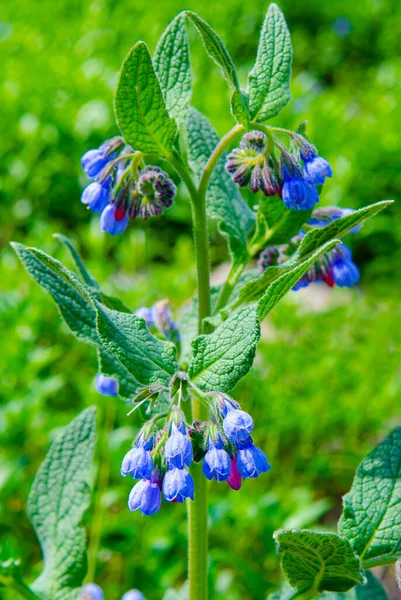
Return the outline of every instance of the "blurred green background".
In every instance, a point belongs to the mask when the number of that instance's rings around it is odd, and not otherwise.
[[[145,39],[152,51],[165,26],[182,8],[198,11],[221,35],[237,65],[243,84],[254,59],[260,27],[268,4],[257,0],[197,1],[132,2],[57,0],[3,2],[0,11],[0,113],[1,277],[0,314],[2,349],[0,357],[0,559],[22,555],[26,580],[32,580],[40,571],[40,550],[24,510],[32,479],[57,431],[90,403],[100,405],[99,422],[107,416],[116,421],[109,440],[110,484],[101,501],[106,510],[95,568],[96,581],[106,589],[106,600],[117,600],[131,586],[141,589],[148,600],[160,599],[167,588],[184,584],[186,565],[186,508],[167,504],[154,519],[128,513],[125,502],[131,485],[119,476],[120,460],[129,447],[139,420],[127,417],[124,403],[112,404],[93,390],[96,355],[69,334],[51,301],[26,274],[8,247],[10,239],[37,246],[68,263],[69,258],[51,234],[59,231],[73,237],[97,281],[134,308],[169,296],[176,316],[195,288],[190,219],[185,189],[165,218],[131,226],[124,236],[113,238],[100,234],[97,217],[84,210],[79,198],[85,180],[80,170],[80,155],[117,132],[112,111],[113,90],[121,61],[135,41]],[[281,579],[271,533],[284,525],[332,529],[341,509],[341,497],[349,488],[359,459],[401,419],[400,302],[400,205],[396,203],[349,240],[363,275],[360,288],[348,291],[315,287],[288,295],[267,322],[253,372],[235,389],[235,397],[256,417],[255,440],[266,452],[273,466],[269,475],[247,483],[239,493],[224,484],[210,486],[211,599],[264,599]],[[401,186],[400,124],[401,120],[401,12],[399,0],[280,1],[291,30],[294,49],[293,100],[275,122],[291,127],[308,118],[310,137],[334,168],[334,178],[325,186],[321,203],[357,207],[386,198],[399,198]],[[232,126],[226,84],[190,30],[194,79],[193,103],[210,118],[221,135]],[[212,231],[211,257],[220,275],[228,258],[222,240]],[[86,517],[90,535],[92,517]],[[12,600],[3,589],[0,596]]]

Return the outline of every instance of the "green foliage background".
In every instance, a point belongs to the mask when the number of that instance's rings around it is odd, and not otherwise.
[[[8,247],[10,239],[37,246],[68,262],[67,256],[51,233],[59,231],[75,238],[93,274],[109,293],[118,294],[132,308],[169,296],[176,315],[191,295],[195,284],[188,202],[184,190],[165,218],[131,226],[125,235],[114,239],[100,234],[97,218],[85,211],[78,198],[84,184],[79,161],[83,152],[116,133],[112,108],[113,91],[122,59],[136,40],[144,39],[153,51],[160,33],[177,12],[187,8],[199,12],[224,39],[243,80],[254,61],[259,31],[267,5],[256,0],[217,2],[167,0],[163,2],[47,0],[38,3],[22,0],[1,5],[0,19],[0,117],[1,274],[0,317],[1,336],[0,379],[0,558],[23,555],[25,576],[29,581],[40,572],[40,551],[24,510],[32,478],[57,430],[88,405],[97,404],[114,419],[109,399],[98,396],[92,387],[97,363],[93,352],[69,335],[50,299],[27,276]],[[236,388],[235,397],[256,417],[255,441],[264,448],[273,466],[269,475],[248,483],[237,494],[223,484],[211,484],[211,540],[210,567],[213,599],[263,599],[280,579],[272,535],[275,528],[304,526],[331,529],[340,511],[340,496],[348,490],[359,459],[400,419],[400,265],[401,210],[398,202],[349,239],[363,276],[359,289],[348,291],[315,287],[289,295],[272,313],[264,327],[254,371]],[[334,176],[323,192],[322,203],[358,207],[386,198],[400,198],[401,162],[399,126],[401,119],[401,8],[396,0],[335,1],[331,2],[283,0],[280,4],[288,20],[294,47],[293,100],[275,121],[291,128],[307,117],[310,137],[333,166]],[[125,503],[131,484],[119,476],[119,462],[130,445],[139,418],[126,418],[127,409],[120,401],[115,408],[115,428],[110,437],[110,485],[103,499],[105,510],[95,580],[107,589],[106,600],[118,599],[130,587],[140,588],[149,600],[161,598],[163,590],[185,581],[185,507],[166,504],[157,517],[146,519],[129,513]],[[227,86],[191,31],[192,62],[195,80],[193,104],[211,118],[220,134],[232,126]],[[211,254],[218,278],[227,257],[223,241],[213,232]]]

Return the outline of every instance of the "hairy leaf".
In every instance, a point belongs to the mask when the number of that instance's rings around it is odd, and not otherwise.
[[[175,121],[169,117],[164,101],[160,85],[154,70],[150,54],[144,42],[138,42],[130,51],[124,61],[121,70],[115,96],[115,109],[116,119],[126,143],[130,144],[134,150],[139,150],[145,153],[164,155],[171,152],[177,131]]]
[[[189,55],[189,47],[184,14],[179,14],[168,26],[159,41],[153,59],[155,70],[159,80],[163,94],[167,110],[170,116],[174,118],[178,124],[184,120],[191,98],[191,71]]]
[[[231,109],[234,116],[239,123],[246,124],[248,120],[248,101],[245,93],[240,90],[238,79],[235,66],[223,42],[210,26],[198,15],[191,11],[185,11],[186,16],[190,19],[200,35],[207,53],[221,69],[224,77],[232,90],[231,103]]]
[[[44,559],[44,570],[32,586],[35,591],[46,594],[52,600],[64,600],[72,595],[75,589],[81,585],[87,571],[86,544],[86,536],[81,524],[83,514],[89,505],[90,495],[88,477],[92,464],[95,442],[95,408],[91,407],[83,412],[70,423],[52,445],[35,478],[28,501],[28,513],[41,545]]]
[[[343,499],[343,511],[339,524],[340,534],[348,538],[355,552],[361,557],[362,563],[365,567],[394,563],[401,554],[401,427],[398,427],[364,459],[358,468],[351,490]]]
[[[249,75],[248,87],[250,116],[253,121],[265,121],[277,115],[283,107],[287,105],[291,98],[290,89],[290,84],[292,57],[292,48],[290,34],[283,14],[276,4],[270,4],[263,26],[260,38],[256,61]]]
[[[302,241],[299,250],[299,257],[302,258],[315,251],[317,248],[331,239],[342,236],[349,232],[352,228],[377,214],[388,206],[394,202],[391,200],[385,200],[357,210],[346,216],[337,219],[328,225],[314,229],[308,232]]]
[[[80,256],[75,247],[69,238],[62,234],[56,233],[52,236],[57,239],[66,246],[69,251],[72,258],[77,268],[83,282],[94,289],[94,293],[95,291],[100,289],[98,283],[92,277],[86,268]]]
[[[96,326],[96,311],[94,305],[95,297],[89,287],[79,281],[76,276],[58,261],[40,250],[33,248],[28,248],[20,244],[12,243],[13,248],[31,276],[50,294],[60,310],[62,316],[73,333],[81,340],[94,346],[101,347],[102,343],[99,337]],[[112,371],[119,384],[119,395],[124,398],[131,398],[140,385],[115,357],[108,353],[106,349],[102,349],[103,363],[107,365],[108,373],[100,369],[104,374],[111,376]]]
[[[378,579],[368,570],[365,574],[367,580],[365,584],[361,583],[352,589],[346,592],[325,592],[317,596],[318,600],[387,600],[388,597],[384,588]],[[294,597],[296,590],[287,583],[284,583],[278,591],[268,596],[268,600],[289,600]]]
[[[318,533],[306,530],[292,530],[288,529],[276,532],[274,536],[277,543],[277,550],[280,555],[283,572],[291,585],[301,591],[313,590],[317,593],[325,591],[344,592],[358,584],[364,582],[364,578],[359,559],[354,554],[348,540],[331,533]]]
[[[97,315],[97,324],[99,336],[106,350],[117,359],[134,378],[143,386],[156,382],[168,384],[171,377],[178,368],[176,357],[176,347],[170,342],[164,342],[151,335],[144,320],[132,314],[118,312],[96,303]]]
[[[246,251],[247,241],[247,235],[254,223],[254,214],[242,198],[236,186],[224,168],[225,157],[223,154],[210,180],[207,195],[207,205],[209,217],[218,220],[221,233],[228,238],[231,251],[234,257],[241,256]],[[207,119],[200,113],[191,107],[187,113],[186,130],[189,163],[197,178],[199,179],[209,158],[219,141],[218,135]]]
[[[286,243],[294,236],[298,234],[302,226],[311,216],[311,210],[301,210],[297,211],[292,208],[288,210],[283,201],[278,196],[268,197],[263,196],[259,203],[258,214],[265,220],[267,237],[265,245],[278,245]]]
[[[233,388],[242,377],[246,375],[251,368],[260,334],[260,329],[256,314],[255,306],[248,306],[240,309],[224,322],[210,335],[202,335],[196,338],[193,343],[193,358],[190,368],[190,377],[201,389],[227,391]]]

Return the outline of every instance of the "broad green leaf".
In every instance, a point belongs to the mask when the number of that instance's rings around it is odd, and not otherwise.
[[[336,246],[339,240],[331,240],[321,247],[311,256],[300,262],[297,261],[296,266],[291,267],[283,274],[272,282],[268,287],[263,295],[260,299],[257,306],[257,312],[259,320],[263,320],[272,309],[281,299],[299,280],[320,256],[328,252]]]
[[[32,587],[36,592],[45,594],[52,600],[63,600],[74,597],[72,592],[81,586],[87,570],[86,543],[85,531],[81,526],[82,517],[90,502],[90,488],[88,482],[89,472],[92,466],[95,443],[95,408],[91,407],[84,411],[70,423],[52,445],[35,478],[28,500],[28,513],[42,548],[44,563],[44,570]]]
[[[282,108],[287,105],[291,98],[290,87],[292,56],[292,48],[290,34],[283,14],[276,4],[271,4],[269,8],[263,25],[255,64],[249,75],[248,86],[250,116],[252,120],[262,122],[278,115]]]
[[[130,51],[124,61],[121,70],[115,96],[115,109],[116,119],[126,143],[131,145],[133,149],[152,154],[165,155],[172,151],[177,131],[175,121],[169,117],[164,101],[159,82],[155,73],[148,49],[144,42],[138,42]]]
[[[304,211],[302,210],[297,211],[292,208],[288,210],[284,203],[278,196],[268,197],[263,196],[260,201],[258,211],[258,215],[262,216],[266,224],[266,234],[265,245],[278,245],[286,243],[294,236],[298,234],[302,226],[311,216],[311,210]]]
[[[368,570],[365,574],[367,580],[365,584],[361,583],[347,592],[325,592],[317,596],[318,600],[387,600],[388,598],[386,591],[378,579]],[[278,591],[268,596],[268,600],[289,600],[294,597],[296,590],[287,583],[284,583]]]
[[[301,591],[313,590],[316,594],[324,591],[345,592],[359,583],[365,582],[359,559],[354,554],[348,540],[332,533],[318,533],[306,530],[292,530],[288,529],[279,531],[274,534],[277,545],[277,550],[280,555],[282,569],[291,586]]]
[[[227,391],[233,388],[243,376],[247,374],[252,365],[260,335],[260,327],[256,315],[255,306],[248,306],[240,309],[224,322],[210,335],[202,335],[193,340],[193,359],[189,370],[190,377],[201,389]]]
[[[109,309],[99,303],[96,303],[98,333],[103,345],[107,352],[115,357],[135,379],[143,386],[156,382],[168,384],[171,377],[178,369],[176,358],[176,348],[174,344],[160,340],[151,335],[146,325],[145,320],[129,313],[123,313]]]
[[[360,557],[364,566],[369,567],[377,565],[394,563],[401,554],[401,427],[398,427],[364,459],[358,468],[350,492],[343,498],[343,511],[339,524],[339,533],[348,538],[354,550]]]
[[[248,101],[245,93],[240,90],[237,73],[233,62],[223,42],[210,26],[198,15],[191,11],[185,11],[186,16],[189,18],[201,36],[205,49],[207,53],[221,69],[224,77],[232,90],[231,103],[232,112],[237,121],[245,125],[248,120]]]
[[[359,224],[372,217],[393,203],[393,200],[385,200],[354,211],[354,212],[346,216],[337,219],[328,225],[311,230],[303,239],[299,249],[299,257],[303,258],[331,239],[341,237],[350,231],[354,227]]]
[[[247,236],[254,223],[254,216],[253,212],[244,201],[237,188],[224,168],[225,160],[225,155],[223,155],[211,177],[207,193],[207,207],[209,217],[218,221],[220,232],[228,238],[232,255],[236,258],[246,253],[247,241]],[[200,113],[191,107],[187,113],[186,130],[189,163],[195,175],[199,179],[209,158],[219,141],[218,135],[207,119]]]
[[[169,115],[175,119],[177,123],[183,122],[191,99],[191,71],[189,55],[189,47],[184,14],[179,14],[168,26],[159,41],[153,59],[154,67],[160,83],[166,106]]]
[[[90,288],[79,281],[77,277],[61,263],[40,250],[33,248],[28,248],[20,244],[12,243],[13,248],[30,275],[52,296],[69,328],[78,338],[85,342],[98,347],[102,345],[96,326],[96,311],[93,303],[95,299]],[[119,383],[119,395],[124,398],[130,399],[140,385],[115,357],[107,353],[106,349],[102,349],[103,362],[107,364],[109,373],[102,371],[106,375],[114,373]]]

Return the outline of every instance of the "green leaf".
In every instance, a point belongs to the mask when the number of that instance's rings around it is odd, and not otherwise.
[[[177,123],[183,122],[191,99],[191,72],[189,54],[189,47],[184,14],[179,14],[168,26],[159,41],[153,59],[154,67],[160,83],[166,106],[169,115],[175,119]]]
[[[176,358],[176,348],[174,344],[160,340],[151,335],[146,325],[145,320],[129,313],[123,313],[109,309],[99,303],[96,303],[97,315],[97,324],[99,336],[107,352],[116,358],[142,387],[156,382],[168,385],[171,377],[178,369]]]
[[[124,61],[121,70],[115,96],[115,109],[116,119],[126,143],[130,144],[135,149],[149,154],[166,155],[172,151],[177,131],[175,121],[169,117],[163,98],[159,82],[155,73],[148,49],[144,42],[138,42],[130,51]]]
[[[318,533],[306,530],[292,530],[288,529],[279,531],[274,534],[277,545],[277,550],[280,555],[283,572],[291,585],[301,591],[315,591],[315,593],[326,591],[345,592],[357,584],[364,582],[364,578],[359,559],[354,554],[348,540],[331,533]]]
[[[401,427],[398,427],[364,459],[358,468],[350,492],[343,498],[343,511],[339,524],[340,534],[348,538],[354,550],[360,557],[364,566],[368,568],[373,566],[394,563],[401,555]]]
[[[91,289],[80,282],[74,274],[58,261],[36,248],[28,248],[20,244],[12,243],[13,248],[30,275],[40,284],[42,288],[50,294],[57,305],[62,316],[73,333],[80,339],[85,342],[98,347],[102,345],[96,327],[96,320],[97,314],[93,303],[95,299]],[[101,371],[106,375],[112,372],[119,383],[119,396],[129,399],[133,396],[140,385],[115,357],[107,353],[106,349],[102,349],[103,363],[107,365],[108,373]]]
[[[388,597],[384,588],[378,579],[370,571],[366,571],[365,574],[367,580],[365,584],[359,584],[355,587],[347,592],[343,593],[339,592],[325,592],[316,596],[320,600],[387,600]],[[268,596],[268,600],[291,600],[296,592],[286,581],[278,591]]]
[[[372,217],[393,203],[393,200],[384,200],[355,211],[347,216],[337,219],[328,225],[311,230],[302,240],[299,250],[299,257],[302,258],[308,255],[329,240],[337,237],[341,237],[350,231],[354,227],[359,224]]]
[[[205,49],[207,53],[221,69],[224,77],[232,90],[231,103],[232,112],[237,121],[245,125],[248,120],[248,101],[245,93],[240,90],[237,73],[233,62],[223,42],[210,26],[198,15],[191,11],[185,11],[185,15],[189,18],[201,36]]]
[[[247,374],[252,365],[260,335],[260,329],[254,306],[248,306],[240,309],[218,327],[212,334],[199,336],[193,342],[193,359],[189,370],[190,377],[201,389],[227,391],[233,388],[243,376]]]
[[[70,423],[52,445],[35,478],[28,500],[28,513],[42,548],[44,560],[44,570],[32,587],[36,592],[45,594],[52,600],[64,600],[72,596],[72,592],[81,586],[87,570],[86,543],[85,531],[81,526],[82,517],[90,502],[90,488],[88,482],[89,472],[92,466],[95,444],[96,408],[92,407],[84,411]]]
[[[252,120],[262,122],[278,115],[282,108],[287,105],[291,98],[290,89],[290,84],[292,57],[292,48],[290,34],[283,14],[276,4],[270,4],[263,26],[260,38],[256,61],[249,75],[248,86],[250,116]]]
[[[80,256],[75,247],[69,238],[62,234],[56,233],[52,236],[57,239],[66,246],[69,251],[72,258],[77,268],[83,282],[87,284],[89,287],[94,288],[95,293],[100,290],[99,284],[92,277],[86,268]]]
[[[207,193],[207,201],[208,217],[218,220],[220,232],[228,238],[232,255],[236,258],[246,253],[247,241],[247,236],[254,223],[254,216],[253,212],[244,201],[236,186],[225,169],[225,155],[223,155],[211,177]],[[201,113],[190,107],[187,115],[186,130],[189,163],[197,178],[199,179],[209,158],[219,141],[218,135],[207,119]]]
[[[263,196],[260,201],[258,209],[258,216],[264,220],[266,229],[264,245],[278,245],[287,243],[294,236],[298,234],[302,226],[311,217],[312,210],[296,210],[292,207],[289,211],[282,200],[277,196],[267,197]]]

